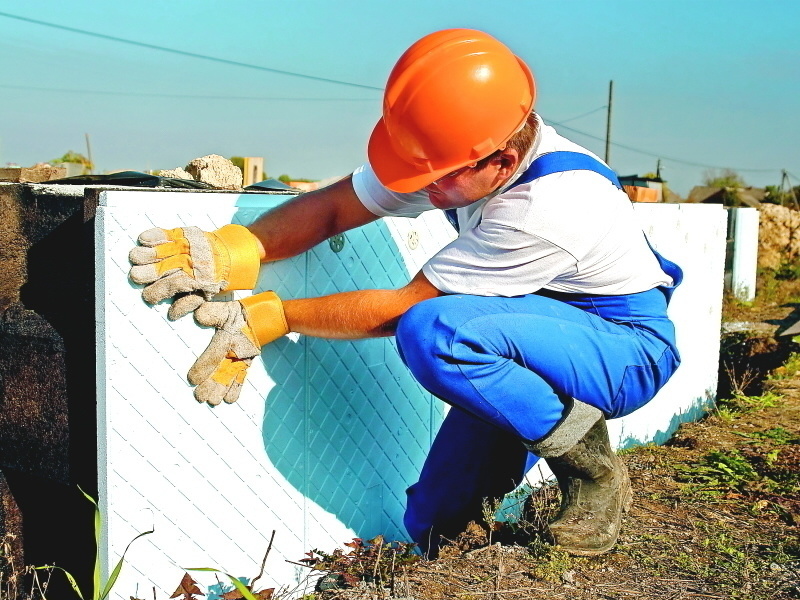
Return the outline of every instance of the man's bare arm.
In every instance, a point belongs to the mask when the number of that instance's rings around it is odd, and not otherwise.
[[[289,330],[310,336],[337,339],[353,339],[388,336],[394,335],[400,317],[411,307],[421,301],[439,296],[444,294],[432,285],[421,270],[408,285],[395,290],[365,290],[339,293],[317,298],[287,300],[283,303]]]
[[[414,304],[443,294],[420,273],[404,287],[393,290],[364,290],[340,293],[317,298],[285,300],[283,306],[290,330],[310,336],[340,339],[352,339],[387,336],[393,335],[400,317]],[[332,236],[369,223],[380,218],[364,207],[356,195],[349,176],[325,188],[300,195],[268,212],[248,228],[259,240],[263,248],[262,261],[274,261],[298,255]]]
[[[263,262],[279,260],[292,257],[302,253],[332,236],[377,220],[379,217],[365,208],[356,195],[352,183],[352,178],[349,176],[324,188],[299,195],[266,213],[247,228],[257,237],[261,245],[261,257]]]

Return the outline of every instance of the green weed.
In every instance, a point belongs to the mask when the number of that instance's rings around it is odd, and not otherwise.
[[[104,584],[101,579],[99,550],[96,554],[93,577],[92,600],[104,600],[108,597],[120,574],[124,561],[125,556],[132,543],[143,536],[153,533],[153,529],[137,535],[129,542],[111,573]],[[72,574],[61,567],[54,565],[34,566],[34,570],[59,571],[64,574],[72,588],[80,599],[84,600],[84,596]],[[98,550],[102,528],[102,516],[96,500],[79,488],[84,497],[92,503],[95,509],[94,514],[94,520],[95,542]]]
[[[789,280],[796,280],[800,279],[800,262],[789,260],[784,260],[775,272],[774,276],[776,280],[782,281]]]
[[[717,417],[725,423],[729,424],[738,417],[742,412],[722,402],[718,402],[715,408],[714,413]]]
[[[709,491],[727,491],[733,489],[740,490],[747,482],[756,481],[760,477],[748,460],[738,451],[738,450],[734,449],[729,451],[712,451],[705,455],[700,462],[692,465],[675,465],[683,479],[689,481],[699,489]]]
[[[784,363],[784,364],[774,370],[767,376],[767,380],[776,381],[791,379],[797,376],[800,372],[800,352],[792,352]]]
[[[534,561],[532,567],[532,573],[537,579],[554,582],[560,581],[563,574],[573,568],[577,561],[586,560],[575,557],[564,551],[559,550],[537,537],[532,540],[528,547],[530,553]]]
[[[744,435],[750,438],[761,440],[769,440],[781,445],[787,444],[796,440],[797,439],[797,435],[781,427],[777,427],[759,432],[752,432]]]
[[[715,407],[715,414],[724,421],[728,422],[743,414],[755,412],[762,410],[779,406],[783,399],[782,395],[769,391],[761,395],[753,395],[735,394],[730,398],[726,398],[718,400]]]
[[[782,395],[772,392],[768,392],[757,396],[737,396],[736,399],[746,410],[753,411],[757,411],[778,406],[782,400]]]
[[[223,573],[228,579],[243,600],[263,600],[267,598],[271,598],[274,591],[272,588],[258,592],[253,592],[252,587],[254,586],[244,584],[239,578],[215,568],[204,567],[186,569],[193,571]],[[201,594],[199,588],[196,588],[196,583],[186,574],[182,583],[183,590],[180,588],[173,597],[176,597],[179,591],[185,594]],[[187,591],[185,583],[188,579],[189,584],[194,587],[197,591]],[[189,590],[193,589],[189,586]]]

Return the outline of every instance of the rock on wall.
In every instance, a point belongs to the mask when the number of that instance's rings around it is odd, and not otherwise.
[[[217,189],[242,190],[243,178],[242,170],[229,160],[219,155],[212,154],[190,160],[186,167],[160,171],[159,175],[163,177],[169,177],[181,179],[191,179],[208,184]]]
[[[759,251],[758,266],[762,268],[778,269],[784,262],[796,260],[800,254],[800,211],[777,205],[765,203],[760,208]]]

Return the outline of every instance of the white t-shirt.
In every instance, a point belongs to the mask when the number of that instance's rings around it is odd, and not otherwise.
[[[544,289],[557,292],[617,295],[641,292],[662,285],[672,285],[672,280],[661,269],[636,219],[629,197],[598,173],[582,170],[551,174],[522,185],[513,184],[533,161],[543,154],[555,151],[581,152],[597,158],[591,152],[564,138],[539,119],[539,129],[533,145],[515,174],[506,185],[489,196],[457,211],[460,231],[459,237],[441,250],[423,266],[423,273],[436,288],[446,293],[462,293],[487,296],[516,296]],[[433,208],[425,191],[403,194],[390,191],[381,184],[368,164],[354,171],[353,184],[356,194],[365,207],[376,215],[414,217]]]

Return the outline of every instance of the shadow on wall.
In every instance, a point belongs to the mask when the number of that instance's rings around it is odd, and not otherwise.
[[[698,421],[708,413],[714,406],[717,395],[715,389],[708,389],[704,396],[697,398],[686,412],[674,414],[665,428],[657,431],[650,440],[644,440],[629,433],[625,436],[625,429],[622,433],[623,438],[620,443],[619,449],[626,449],[650,444],[659,445],[666,444],[683,423]]]
[[[289,336],[263,348],[262,357],[267,373],[276,384],[267,397],[263,431],[265,451],[277,469],[304,496],[366,540],[380,533],[390,539],[407,539],[402,523],[406,488],[415,482],[436,430],[441,422],[444,407],[415,381],[397,354],[394,338],[345,341],[302,337],[294,341]],[[323,243],[296,259],[278,262],[262,270],[257,291],[273,289],[283,298],[317,297],[342,291],[401,287],[409,281],[409,275],[390,232],[384,223],[379,221]],[[313,531],[321,526],[312,506],[307,512],[307,529],[313,542]]]

